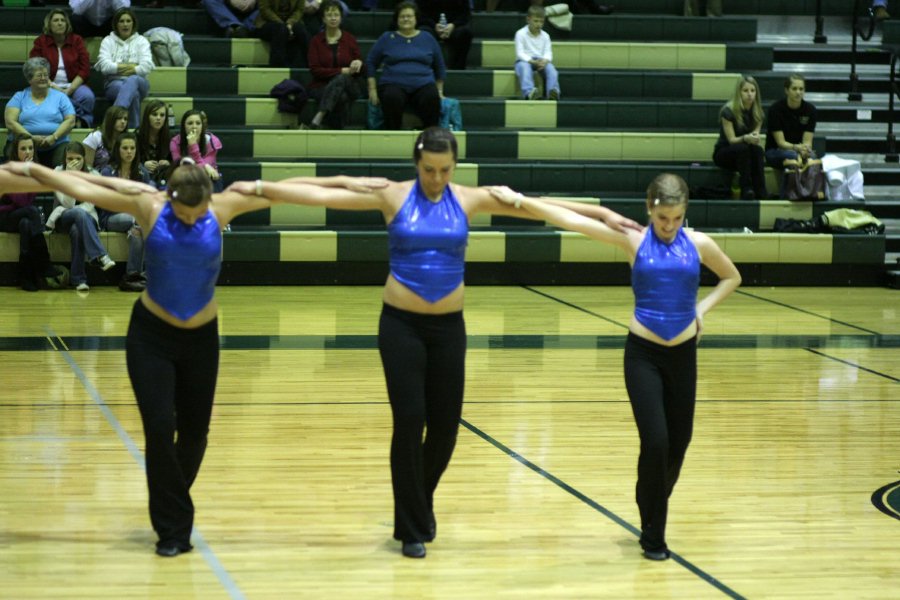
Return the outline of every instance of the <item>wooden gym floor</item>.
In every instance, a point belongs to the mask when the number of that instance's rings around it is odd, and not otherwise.
[[[124,337],[134,295],[103,287],[81,296],[72,291],[30,293],[0,288],[0,491],[0,598],[427,598],[896,598],[900,589],[900,294],[879,288],[743,288],[709,316],[699,352],[700,375],[694,439],[671,503],[668,539],[674,559],[658,564],[639,557],[634,489],[638,441],[622,379],[622,344],[631,306],[630,289],[615,287],[470,287],[465,314],[470,338],[466,402],[457,450],[435,498],[439,532],[424,561],[404,559],[392,537],[389,461],[390,417],[375,340],[380,302],[379,287],[223,287],[218,289],[223,353],[209,448],[193,494],[197,510],[194,552],[171,560],[156,557],[147,512],[140,423],[124,366]]]

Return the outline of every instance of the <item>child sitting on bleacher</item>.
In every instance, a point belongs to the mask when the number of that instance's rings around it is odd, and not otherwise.
[[[553,100],[558,100],[560,96],[560,90],[558,80],[558,73],[552,62],[552,49],[550,37],[542,28],[545,20],[545,9],[541,6],[533,5],[528,8],[526,19],[527,25],[516,32],[515,37],[516,62],[515,67],[523,98],[530,100],[537,99],[538,91],[534,83],[534,72],[540,73],[544,80],[544,97]]]

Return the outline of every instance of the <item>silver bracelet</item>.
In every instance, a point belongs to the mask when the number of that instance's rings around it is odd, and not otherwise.
[[[524,197],[520,192],[517,197],[514,203],[514,207],[517,209],[521,208],[522,201]]]
[[[263,188],[262,190],[263,183],[261,179],[257,179],[255,183],[255,191],[257,196],[263,196]]]

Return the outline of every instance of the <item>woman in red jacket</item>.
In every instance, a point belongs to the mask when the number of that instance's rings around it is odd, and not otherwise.
[[[326,0],[322,5],[324,29],[313,37],[308,52],[308,60],[313,79],[309,87],[309,94],[318,101],[318,111],[308,126],[313,129],[322,129],[324,121],[331,129],[343,129],[349,120],[351,106],[364,90],[365,67],[356,38],[348,32],[341,30],[342,13],[340,3],[336,0]]]
[[[82,37],[74,33],[70,19],[63,10],[53,9],[44,17],[43,34],[35,38],[29,57],[44,57],[50,64],[49,76],[52,88],[66,94],[74,106],[76,116],[82,123],[76,126],[92,127],[95,95],[87,84],[91,67],[89,55]]]

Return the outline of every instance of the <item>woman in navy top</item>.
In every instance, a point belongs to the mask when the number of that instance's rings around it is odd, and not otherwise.
[[[741,277],[735,266],[710,237],[700,232],[682,229],[689,195],[686,183],[676,175],[660,174],[647,189],[647,209],[651,225],[642,232],[632,230],[616,231],[596,220],[596,207],[569,202],[548,202],[522,196],[505,188],[497,189],[497,195],[504,201],[524,208],[536,217],[621,248],[626,252],[631,265],[635,307],[626,342],[624,363],[625,381],[640,437],[640,454],[638,466],[637,501],[641,518],[641,543],[646,559],[665,560],[670,556],[665,537],[668,501],[678,477],[691,436],[696,392],[696,344],[702,330],[703,316],[740,286]],[[720,278],[718,284],[703,300],[697,302],[701,262]]]
[[[401,128],[402,115],[407,105],[421,119],[425,128],[439,125],[444,80],[446,73],[441,47],[431,34],[417,29],[418,9],[413,2],[400,2],[394,10],[398,30],[385,32],[376,42],[368,54],[366,62],[369,100],[373,105],[381,105],[384,117],[385,129],[396,130]],[[376,86],[375,72],[380,65],[382,72]]]
[[[158,536],[155,553],[168,558],[191,550],[190,537],[195,513],[189,490],[197,474],[205,451],[218,369],[219,349],[215,287],[222,260],[222,230],[239,214],[270,207],[271,202],[263,197],[229,192],[212,195],[210,180],[203,168],[187,163],[174,170],[165,193],[143,183],[73,171],[55,171],[27,163],[14,162],[0,167],[0,185],[12,190],[31,192],[50,188],[114,212],[132,214],[147,234],[146,244],[147,286],[134,305],[126,341],[127,368],[144,425],[146,468],[151,522]],[[305,188],[317,192],[329,185],[365,186],[369,181],[340,177],[303,179],[317,184]]]
[[[502,204],[487,187],[472,188],[451,183],[457,160],[457,141],[450,131],[434,127],[421,132],[415,143],[413,155],[417,173],[416,180],[389,183],[387,187],[363,194],[333,189],[315,200],[305,186],[291,182],[237,182],[230,187],[248,194],[259,191],[268,198],[345,210],[377,210],[382,213],[389,233],[390,271],[383,292],[383,308],[379,325],[379,346],[393,417],[393,435],[390,454],[394,501],[394,538],[402,542],[402,554],[417,559],[426,556],[424,543],[434,540],[436,529],[433,501],[435,490],[454,450],[462,407],[465,372],[466,332],[463,317],[465,251],[469,221],[477,212],[531,218],[527,211]],[[610,231],[638,225],[607,209],[597,207],[597,216],[607,221]]]

